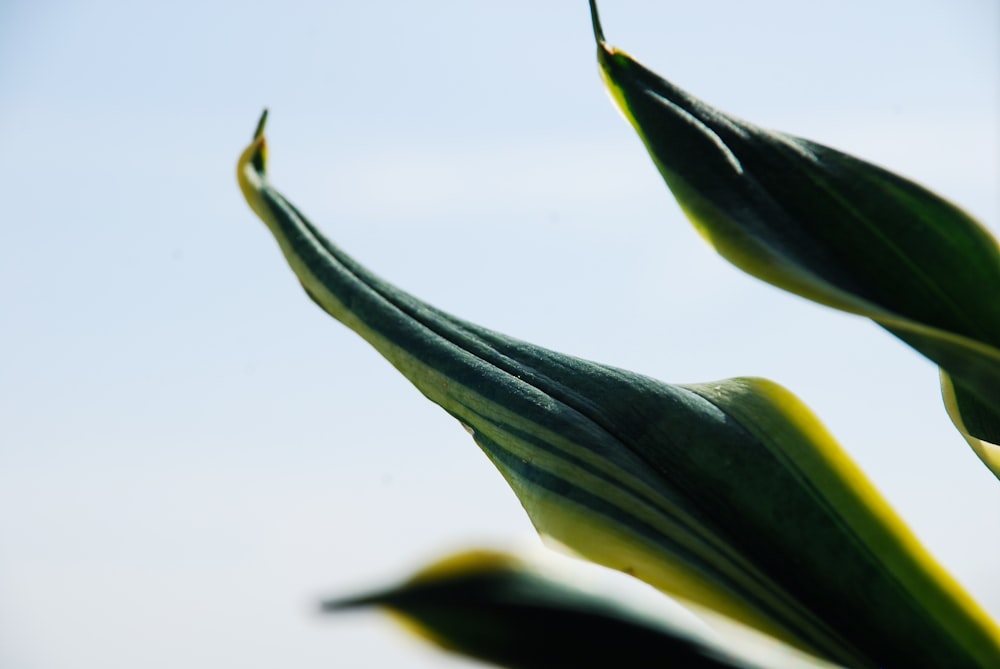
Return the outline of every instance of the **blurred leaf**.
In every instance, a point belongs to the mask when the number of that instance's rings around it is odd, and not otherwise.
[[[975,394],[970,392],[963,387],[955,385],[947,374],[942,372],[941,377],[942,391],[946,407],[953,421],[976,453],[990,469],[996,473],[1000,471],[1000,416],[990,407],[981,402]]]
[[[332,611],[377,606],[402,616],[407,627],[427,640],[447,650],[506,667],[548,669],[553,667],[600,668],[627,666],[631,669],[674,667],[714,669],[748,669],[762,666],[747,653],[734,653],[691,629],[579,588],[564,579],[556,579],[526,565],[508,554],[475,551],[456,555],[433,565],[399,586],[363,596],[325,602],[323,610]],[[770,669],[781,666],[817,667],[830,665],[798,656],[782,665],[768,664]]]
[[[545,350],[449,316],[373,275],[325,238],[293,205],[272,187],[266,177],[265,140],[261,128],[239,160],[238,179],[248,203],[269,228],[304,289],[319,306],[363,337],[431,400],[462,422],[517,494],[537,529],[593,561],[629,573],[670,593],[721,612],[819,656],[850,666],[1000,666],[1000,631],[929,556],[810,412],[786,390],[760,379],[737,379],[697,386],[671,386],[646,377]]]
[[[960,414],[987,415],[992,426],[1000,424],[1000,248],[994,238],[965,212],[915,183],[846,154],[809,141],[757,127],[708,106],[605,42],[594,0],[590,3],[601,73],[614,99],[640,137],[687,217],[720,254],[746,272],[786,290],[827,305],[870,318],[941,366],[961,391],[952,398]],[[981,421],[956,420],[957,427],[996,476],[1000,479],[1000,443]]]

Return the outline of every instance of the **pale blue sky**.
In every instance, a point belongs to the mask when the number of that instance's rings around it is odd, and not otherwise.
[[[5,212],[0,233],[0,661],[11,669],[239,667],[431,667],[446,662],[406,641],[379,618],[317,619],[311,609],[318,598],[381,582],[449,549],[477,543],[530,545],[534,535],[515,498],[458,424],[425,400],[357,337],[319,311],[301,292],[265,228],[241,202],[233,166],[264,105],[269,106],[272,180],[344,249],[408,291],[465,318],[545,346],[680,383],[751,374],[783,382],[812,406],[936,555],[994,615],[1000,616],[1000,486],[953,431],[942,410],[933,367],[872,325],[781,293],[732,269],[701,241],[682,217],[637,140],[600,88],[586,2],[426,3],[76,2],[9,0],[0,5],[0,180]],[[608,38],[695,95],[743,118],[841,148],[911,176],[964,206],[995,231],[999,228],[1000,8],[989,0],[681,3],[606,0],[600,5]]]

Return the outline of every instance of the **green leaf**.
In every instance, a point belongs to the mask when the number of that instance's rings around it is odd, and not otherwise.
[[[266,175],[265,140],[261,129],[238,163],[238,180],[248,203],[269,228],[304,290],[322,309],[361,335],[427,397],[460,421],[514,489],[538,531],[595,562],[629,573],[667,592],[735,618],[816,655],[849,666],[1000,666],[1000,630],[931,558],[810,412],[787,391],[760,379],[734,379],[701,386],[671,386],[640,375],[559,354],[501,335],[444,313],[376,277],[325,238],[293,205],[271,186]]]
[[[716,110],[668,82],[604,40],[594,0],[590,2],[600,70],[612,96],[646,146],[650,156],[688,218],[721,255],[746,272],[786,290],[836,308],[869,317],[939,365],[964,391],[955,397],[960,413],[992,414],[992,425],[1000,424],[1000,245],[983,227],[956,206],[912,182],[876,166],[811,141],[760,128]],[[956,420],[957,427],[999,479],[1000,442],[977,422]]]
[[[365,595],[325,602],[322,609],[333,612],[375,606],[399,615],[410,630],[441,648],[502,666],[529,669],[606,667],[627,666],[631,669],[679,667],[694,669],[776,669],[780,666],[815,667],[830,665],[800,657],[778,664],[761,665],[751,652],[727,650],[718,642],[693,629],[579,588],[568,580],[551,576],[509,555],[488,551],[472,551],[452,556],[430,566],[399,586]]]
[[[947,374],[941,373],[942,391],[946,407],[953,421],[975,452],[992,471],[1000,473],[1000,416],[989,406],[980,401],[976,395],[960,385],[956,385]]]

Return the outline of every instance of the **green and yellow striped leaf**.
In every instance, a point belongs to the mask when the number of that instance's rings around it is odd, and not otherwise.
[[[939,365],[944,373],[946,399],[953,421],[982,460],[1000,479],[1000,245],[986,230],[962,210],[920,186],[886,170],[814,142],[760,128],[716,110],[667,81],[605,41],[595,2],[590,0],[600,70],[614,100],[640,136],[654,162],[687,217],[722,256],[745,271],[776,286],[821,303],[870,318]]]
[[[333,612],[376,606],[397,615],[408,629],[441,648],[501,666],[523,669],[627,667],[633,669],[680,667],[687,669],[817,669],[831,665],[794,654],[763,664],[760,656],[734,642],[723,644],[699,631],[584,589],[564,578],[557,578],[510,555],[491,551],[468,551],[439,561],[398,586],[356,597],[325,602],[322,609]]]
[[[461,422],[515,491],[537,529],[592,561],[629,573],[667,592],[735,618],[816,655],[851,667],[1000,666],[1000,633],[993,622],[929,556],[806,407],[781,387],[761,379],[735,379],[699,386],[672,386],[640,375],[556,353],[501,335],[437,310],[372,274],[324,237],[300,211],[271,186],[267,176],[263,117],[254,139],[238,160],[238,181],[247,202],[268,227],[304,290],[323,310],[362,336],[428,398]]]

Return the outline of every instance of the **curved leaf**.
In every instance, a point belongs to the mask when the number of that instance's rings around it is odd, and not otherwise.
[[[324,310],[362,336],[425,395],[463,423],[515,491],[537,529],[594,561],[632,574],[668,592],[719,611],[817,655],[850,666],[1000,666],[1000,634],[993,623],[935,563],[806,408],[785,391],[763,380],[736,379],[703,386],[672,386],[639,375],[559,354],[507,337],[446,314],[379,279],[326,239],[266,178],[264,125],[238,161],[238,182],[250,206],[268,226],[306,293]]]
[[[942,371],[941,378],[942,392],[947,410],[953,421],[975,452],[992,471],[1000,473],[1000,416],[989,407],[980,401],[975,394],[968,391],[963,387],[955,385],[950,377]]]
[[[502,666],[524,669],[549,669],[553,667],[601,668],[624,666],[634,669],[672,667],[701,669],[779,669],[779,664],[760,665],[750,652],[734,652],[692,630],[581,589],[563,579],[555,579],[506,554],[482,551],[457,554],[429,567],[398,586],[366,595],[324,602],[323,609],[330,612],[377,606],[402,616],[409,629],[442,648]],[[797,657],[782,666],[817,667],[830,665]]]
[[[1000,245],[983,227],[957,207],[920,186],[886,170],[811,141],[760,128],[715,109],[688,94],[605,42],[594,2],[590,3],[601,73],[613,97],[646,146],[654,162],[685,214],[721,255],[746,272],[786,290],[824,304],[870,318],[938,364],[963,391],[952,398],[960,413],[990,414],[989,423],[1000,426]],[[978,422],[957,420],[956,425],[999,479],[997,437]]]

